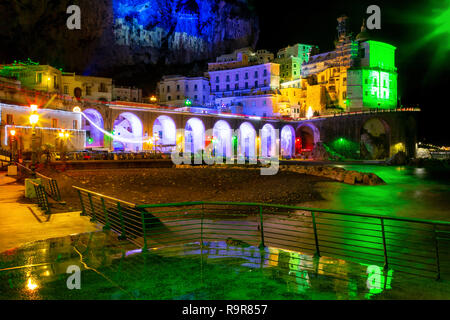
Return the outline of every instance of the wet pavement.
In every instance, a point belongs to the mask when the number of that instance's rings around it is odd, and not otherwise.
[[[6,176],[4,172],[0,172],[0,252],[12,248],[25,244],[31,241],[63,236],[71,234],[81,233],[99,230],[101,227],[90,222],[88,217],[81,217],[79,212],[66,212],[55,214],[47,215],[42,212],[36,204],[24,198],[24,188],[23,184],[17,183],[13,177]]]
[[[448,282],[408,277],[390,270],[383,270],[382,266],[371,266],[325,257],[315,258],[311,255],[269,247],[262,250],[253,246],[242,247],[230,245],[223,241],[204,242],[201,248],[199,242],[153,249],[145,253],[127,241],[119,241],[115,232],[101,231],[38,241],[0,254],[0,299],[156,299],[173,300],[215,299],[219,300],[238,299],[300,300],[307,299],[450,299],[450,287]],[[67,271],[80,268],[80,289],[68,289],[67,283],[75,283]]]

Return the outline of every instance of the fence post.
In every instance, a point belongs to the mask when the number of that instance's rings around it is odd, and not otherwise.
[[[105,215],[105,224],[103,228],[103,230],[109,230],[111,229],[109,221],[109,215],[105,205],[104,198],[101,198],[102,208]]]
[[[435,243],[436,265],[437,269],[437,275],[436,280],[440,280],[440,262],[439,251],[439,247],[438,238],[436,232],[436,226],[437,225],[433,224],[434,237]]]
[[[260,249],[264,249],[265,247],[264,234],[263,217],[262,206],[259,206],[260,225],[261,237],[261,242],[259,246]]]
[[[117,202],[117,206],[120,220],[121,228],[121,235],[117,238],[120,240],[124,240],[126,239],[126,235],[124,225],[124,220],[121,206],[120,202]]]
[[[145,209],[140,209],[141,215],[142,226],[143,232],[144,246],[142,250],[142,252],[147,252],[148,248],[147,241],[146,227],[145,220],[145,213],[146,213]]]
[[[87,215],[85,210],[83,201],[82,197],[81,192],[78,188],[77,190],[80,200],[82,211],[80,215],[82,216],[86,216]]]
[[[54,186],[56,193],[55,191],[56,199],[57,201],[61,201],[61,197],[58,185],[56,180],[52,179],[53,184],[54,182]]]
[[[90,221],[93,222],[97,221],[96,216],[95,209],[93,205],[92,199],[92,195],[89,193],[88,192],[88,197],[92,213],[92,217],[91,217]]]
[[[387,270],[388,268],[388,262],[387,249],[385,233],[384,223],[384,219],[382,218],[380,218],[381,226],[382,236],[384,252],[384,270]]]
[[[320,251],[318,237],[317,229],[316,225],[315,216],[314,212],[311,211],[312,220],[313,226],[314,235],[316,251],[314,255],[316,257],[320,257]]]
[[[203,228],[204,212],[204,203],[202,203],[201,220],[201,227],[200,244],[200,249],[203,250]]]

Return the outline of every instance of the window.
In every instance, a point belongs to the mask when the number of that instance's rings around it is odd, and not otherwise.
[[[236,74],[235,77],[235,81],[239,81],[239,74]]]
[[[77,120],[73,120],[73,129],[78,129],[78,124]]]
[[[258,81],[255,81],[255,88],[259,87],[258,86]]]
[[[365,80],[365,84],[368,84],[368,79],[366,78]]]
[[[69,93],[68,94],[69,90],[67,85],[65,86],[64,87],[64,94],[68,95]]]
[[[180,85],[178,83],[176,91],[179,92],[180,90]]]
[[[106,84],[104,83],[100,83],[99,92],[104,92],[104,93],[108,92],[107,89]]]
[[[54,87],[55,89],[58,88],[57,79],[56,75],[55,77],[54,75]]]
[[[267,102],[266,104],[266,100],[263,100],[263,105],[266,106]]]
[[[6,124],[8,125],[12,125],[14,124],[13,119],[13,115],[11,114],[7,114],[6,120]]]
[[[248,82],[246,82],[245,85],[245,89],[248,89]]]
[[[170,91],[170,86],[167,86],[167,93],[171,92]]]
[[[230,77],[228,74],[226,77],[226,82],[229,82],[230,81]]]
[[[52,121],[52,128],[57,128],[58,126],[58,119],[53,118]]]
[[[216,91],[219,91],[219,85],[216,85]]]
[[[43,83],[42,82],[42,73],[37,73],[36,83],[39,84]]]
[[[216,76],[216,83],[219,83],[219,78],[220,77]]]
[[[194,91],[198,91],[198,86],[196,83],[194,86]]]
[[[267,76],[267,70],[265,68],[263,74],[265,76]]]
[[[346,91],[344,91],[342,95],[343,99],[346,99],[347,95]]]
[[[194,97],[195,102],[196,101],[198,100],[198,96],[196,94]]]
[[[189,91],[189,85],[186,85],[185,87],[185,91]]]
[[[180,95],[177,95],[177,100],[180,100]]]
[[[248,73],[245,73],[245,78],[247,81],[248,77]]]
[[[171,96],[167,96],[168,101],[171,101]]]
[[[226,90],[229,91],[230,90],[230,86],[228,83],[226,86]]]
[[[255,71],[254,76],[254,78],[258,78],[258,71]]]
[[[91,95],[92,91],[91,87],[87,86],[86,89],[86,95],[89,96]]]
[[[238,90],[239,89],[239,85],[237,82],[235,85],[235,90]]]

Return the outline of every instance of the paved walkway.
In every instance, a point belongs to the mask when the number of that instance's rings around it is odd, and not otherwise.
[[[48,216],[42,213],[36,204],[26,203],[24,196],[24,186],[16,182],[14,178],[6,176],[6,172],[0,172],[0,252],[17,247],[29,242],[46,239],[66,236],[72,234],[90,232],[100,230],[100,226],[91,223],[87,217],[81,217],[78,212],[59,213]]]

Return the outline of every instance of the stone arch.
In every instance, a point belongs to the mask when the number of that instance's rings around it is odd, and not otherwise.
[[[204,150],[205,146],[205,127],[202,121],[198,118],[190,118],[187,122],[185,128],[185,152],[195,154],[202,150]]]
[[[243,122],[239,128],[239,134],[238,138],[239,144],[238,156],[247,158],[251,159],[255,159],[257,154],[256,153],[256,131],[253,126],[250,122]]]
[[[296,132],[295,151],[298,154],[304,152],[311,152],[316,144],[320,141],[320,133],[316,126],[310,122],[301,123],[297,128]]]
[[[114,135],[113,144],[115,150],[119,150],[137,152],[142,150],[143,142],[143,126],[142,122],[138,116],[132,113],[128,112],[122,112],[116,119],[113,124]]]
[[[294,128],[290,125],[286,125],[282,128],[281,132],[280,137],[280,146],[281,150],[280,152],[282,157],[289,158],[293,157],[295,154],[295,132]]]
[[[104,147],[104,133],[99,129],[104,129],[104,120],[102,114],[97,110],[92,108],[88,108],[83,111],[84,116],[82,118],[82,123],[81,125],[82,129],[86,131],[86,148]]]
[[[276,156],[277,140],[278,136],[277,138],[276,132],[274,126],[268,123],[262,127],[262,128],[260,132],[260,147],[261,153],[260,151],[261,156],[267,158]]]
[[[375,160],[384,160],[390,156],[390,128],[386,121],[380,118],[374,117],[365,121],[361,127],[360,132],[360,156],[362,159]]]
[[[164,153],[171,152],[175,148],[176,144],[176,126],[174,120],[170,117],[165,115],[161,115],[154,121],[153,126],[153,135],[157,149]]]
[[[231,157],[232,153],[232,130],[230,126],[227,121],[223,120],[219,120],[214,124],[213,131],[213,148],[215,156],[227,157]]]

